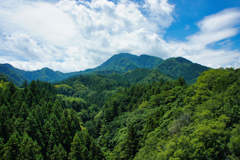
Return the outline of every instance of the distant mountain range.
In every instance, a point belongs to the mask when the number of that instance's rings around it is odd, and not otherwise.
[[[149,70],[145,76],[146,70],[138,70],[138,76],[136,77],[141,77],[147,79],[152,79],[155,77],[148,77],[149,75],[154,76],[152,75],[159,76],[165,74],[169,77],[177,77],[181,76],[185,78],[188,83],[192,83],[196,81],[197,77],[204,71],[208,70],[210,68],[196,63],[192,63],[192,62],[184,58],[180,57],[175,58],[171,58],[164,60],[160,58],[152,56],[146,55],[142,55],[138,56],[127,53],[120,53],[113,56],[101,65],[95,68],[77,72],[64,73],[47,68],[44,68],[40,70],[32,71],[26,71],[18,69],[9,64],[0,64],[0,73],[5,77],[12,81],[19,86],[26,80],[29,82],[33,80],[39,80],[43,81],[56,82],[65,79],[69,77],[74,76],[81,74],[106,74],[108,75],[113,73],[117,73],[126,75],[130,73],[127,72],[139,68],[145,68]],[[142,76],[143,72],[144,72],[145,77]],[[136,74],[136,71],[133,73]]]

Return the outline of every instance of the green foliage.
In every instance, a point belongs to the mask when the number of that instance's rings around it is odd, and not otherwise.
[[[139,147],[137,134],[132,124],[131,124],[128,130],[127,134],[127,138],[125,144],[125,148],[123,152],[124,152],[125,156],[124,158],[127,159],[131,160],[132,159],[133,159],[138,150],[138,146]]]
[[[3,159],[5,160],[14,159],[18,156],[19,152],[19,144],[20,142],[18,133],[13,133],[10,137],[5,145],[3,151],[4,149]]]
[[[28,79],[27,78],[16,70],[19,70],[15,68],[9,64],[0,64],[0,71],[2,76],[0,76],[4,78],[2,79],[7,79],[4,77],[8,77],[6,78],[11,81],[15,84],[19,86],[26,80],[24,79]]]
[[[144,133],[144,137],[146,140],[148,133],[152,132],[155,128],[155,126],[154,121],[151,115],[149,115],[148,119],[147,119],[145,128]]]
[[[17,158],[20,159],[26,159],[33,160],[38,159],[40,159],[38,160],[43,159],[43,158],[40,152],[41,148],[38,146],[36,140],[35,142],[26,134],[24,134],[22,138],[23,138],[23,139],[20,144],[20,146],[19,153]]]
[[[159,64],[163,61],[161,58],[145,55],[138,56],[127,53],[121,53],[113,56],[101,65],[100,66],[95,68],[94,70],[107,70],[116,69],[120,71],[126,71],[131,70],[137,67],[138,68],[146,68],[150,69]]]
[[[136,69],[123,74],[97,75],[93,74],[86,76],[73,77],[53,85],[51,83],[38,81],[24,84],[25,88],[20,89],[10,82],[0,82],[0,159],[94,159],[188,159],[240,159],[239,148],[240,118],[240,82],[239,69],[220,69],[204,71],[195,83],[188,86],[182,75],[173,80],[156,77],[161,72],[144,69]],[[175,62],[191,66],[191,62],[181,58],[175,58]]]
[[[173,76],[177,77],[180,76],[184,77],[185,79],[188,83],[194,83],[197,79],[199,76],[199,74],[211,68],[209,68],[196,63],[193,63],[190,61],[181,57],[176,57],[178,58],[170,58],[164,61],[155,67],[155,68],[164,73]]]
[[[84,148],[84,147],[81,141],[79,135],[78,137],[78,133],[76,133],[74,137],[73,141],[71,145],[71,153],[70,151],[68,159],[73,160],[83,159],[87,159],[87,157],[84,157],[84,152],[83,154]]]
[[[231,132],[231,136],[230,141],[228,144],[229,150],[230,148],[230,153],[232,153],[228,156],[232,159],[236,159],[240,157],[240,144],[239,146],[240,142],[240,125],[238,124],[234,124],[234,128]]]
[[[9,80],[7,76],[3,73],[0,73],[0,81],[7,82],[9,82]]]
[[[54,147],[52,151],[52,155],[51,153],[50,158],[52,160],[66,160],[67,156],[67,153],[62,145],[59,143],[58,148],[56,144],[55,143]]]
[[[23,89],[19,89],[11,82],[2,82],[1,85],[2,89],[0,91],[0,145],[0,159],[36,159],[40,160],[47,159],[67,159],[68,156],[71,150],[71,144],[76,133],[83,134],[80,118],[75,110],[66,108],[64,105],[64,100],[56,96],[56,90],[51,83],[38,81],[37,82],[33,81]],[[84,156],[86,157],[86,153],[90,155],[91,149],[90,147],[94,140],[88,135],[88,138],[80,137],[80,141],[84,150],[82,150]],[[94,155],[92,152],[93,158],[103,154],[96,144],[93,148],[99,155]],[[75,100],[70,100],[71,103],[75,104]],[[96,106],[91,109],[96,111]],[[88,134],[86,129],[84,133]],[[84,141],[89,138],[88,142]],[[102,157],[98,159],[102,159]]]

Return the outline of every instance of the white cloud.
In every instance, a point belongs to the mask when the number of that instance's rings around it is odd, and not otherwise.
[[[173,5],[168,5],[166,0],[153,2],[162,8],[157,9],[150,5],[151,19],[140,12],[145,7],[133,2],[124,0],[120,1],[116,4],[106,0],[94,0],[90,2],[84,1],[61,0],[54,5],[43,1],[17,1],[11,0],[11,2],[3,2],[0,6],[0,21],[5,22],[0,24],[0,29],[4,36],[3,40],[5,45],[4,51],[8,51],[16,55],[14,65],[26,67],[22,69],[37,68],[44,65],[51,66],[51,61],[56,61],[58,65],[53,66],[53,70],[70,71],[84,69],[98,65],[114,54],[121,52],[128,52],[139,55],[148,53],[149,51],[157,54],[155,50],[161,47],[158,43],[160,40],[159,35],[154,32],[163,33],[165,28],[169,26],[173,19],[171,13],[173,9]],[[27,60],[24,65],[17,65],[18,63],[22,63],[23,60]],[[152,18],[158,18],[159,22],[157,23]],[[20,40],[26,38],[26,42]],[[65,62],[69,62],[68,66]],[[3,61],[10,62],[4,59]],[[54,48],[53,52],[51,48]]]
[[[95,67],[102,63],[114,54],[123,52],[127,52],[138,55],[147,54],[165,58],[176,56],[182,56],[199,63],[213,67],[225,66],[232,64],[239,67],[239,50],[232,51],[225,49],[214,50],[207,47],[208,45],[228,38],[238,34],[239,30],[236,26],[239,24],[239,17],[240,13],[238,9],[228,9],[205,18],[196,24],[201,31],[188,37],[186,42],[167,42],[162,38],[166,28],[169,27],[174,20],[172,16],[174,9],[174,5],[169,4],[167,0],[145,0],[143,4],[139,4],[126,0],[121,0],[115,3],[105,0],[80,1],[68,0],[62,0],[56,3],[43,1],[18,0],[11,0],[7,1],[0,1],[0,42],[0,63],[9,63],[22,69],[33,70],[47,67],[65,72],[82,70]]]
[[[224,67],[229,66],[229,64],[236,64],[239,62],[235,62],[240,56],[240,50],[230,50],[224,46],[220,49],[213,50],[208,48],[208,45],[237,35],[239,32],[238,26],[240,22],[240,10],[233,8],[230,9],[226,9],[220,12],[206,17],[201,21],[197,23],[197,24],[200,29],[200,31],[195,34],[186,38],[189,40],[183,48],[192,52],[193,53],[189,53],[185,52],[188,58],[196,62],[212,67],[216,68],[221,66]],[[237,67],[237,65],[234,66]]]
[[[36,1],[38,2],[30,1],[19,1],[10,0],[10,2],[6,1],[0,1],[0,26],[3,33],[8,34],[15,31],[26,34],[30,35],[40,41],[46,41],[54,45],[63,47],[67,47],[74,42],[76,45],[76,38],[78,34],[73,22],[59,9],[54,5],[46,2]]]
[[[0,48],[4,50],[12,52],[12,56],[16,57],[29,61],[33,60],[44,61],[47,59],[57,60],[57,58],[59,55],[58,50],[54,47],[49,45],[45,45],[39,46],[36,41],[35,41],[28,36],[29,35],[17,33],[14,33],[10,36],[6,36],[3,40],[2,38]],[[44,54],[47,53],[49,54]]]
[[[172,16],[173,11],[175,6],[168,3],[168,0],[145,0],[145,2],[144,9],[145,7],[149,14],[147,17],[151,20],[155,22],[157,24],[162,27],[169,27],[173,21],[174,20]]]
[[[187,37],[187,38],[191,43],[199,45],[199,47],[204,47],[209,44],[228,38],[236,35],[239,33],[239,29],[236,25],[240,23],[240,11],[234,8],[230,9],[227,9],[213,15],[211,15],[206,17],[201,21],[197,24],[200,29],[201,30],[197,33],[191,36]]]

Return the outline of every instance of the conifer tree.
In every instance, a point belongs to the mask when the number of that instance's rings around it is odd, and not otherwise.
[[[101,150],[96,144],[93,139],[91,142],[91,144],[89,150],[89,159],[92,160],[97,160],[104,159],[104,155],[102,154]]]
[[[54,151],[54,145],[56,145],[55,139],[52,134],[51,134],[49,138],[49,142],[48,140],[47,145],[45,142],[46,148],[46,155],[47,159],[52,159],[50,158],[52,151],[53,149]]]
[[[14,131],[16,131],[22,136],[23,135],[24,125],[24,121],[22,117],[18,118],[14,121],[14,126],[13,127]]]
[[[23,135],[23,139],[21,143],[20,142],[20,147],[18,157],[16,158],[21,159],[26,159],[31,160],[40,159],[38,160],[42,159],[43,160],[43,159],[42,155],[40,151],[41,149],[37,144],[37,142],[32,140],[32,138],[30,138],[26,133]]]
[[[8,140],[8,139],[11,134],[9,129],[10,113],[6,105],[3,104],[0,108],[0,137],[6,139],[4,140]]]
[[[153,119],[151,115],[149,115],[147,120],[146,123],[144,133],[144,139],[148,138],[147,137],[147,134],[151,132],[155,129],[155,125]]]
[[[25,80],[20,87],[20,88],[24,88],[27,87],[28,83],[27,84],[27,80]]]
[[[125,144],[125,150],[124,150],[126,157],[124,158],[130,160],[133,159],[138,150],[139,145],[138,142],[137,134],[133,126],[133,125],[132,123],[129,127],[127,134],[127,138]]]
[[[58,99],[56,100],[55,101],[52,108],[52,111],[57,117],[59,121],[61,117],[61,114],[63,110],[60,103]]]
[[[67,159],[67,153],[64,148],[61,144],[62,143],[59,143],[58,148],[58,155],[56,159],[58,160],[62,160]]]
[[[66,160],[67,157],[67,153],[61,144],[60,142],[57,148],[57,145],[55,144],[53,148],[52,153],[50,156],[50,159],[53,160]]]
[[[24,123],[24,131],[26,131],[30,137],[33,137],[31,138],[36,139],[36,135],[38,128],[37,120],[35,118],[31,112],[30,112],[27,118]]]
[[[6,144],[5,143],[4,149],[3,160],[12,160],[16,159],[17,155],[18,157],[19,149],[19,138],[20,138],[18,134],[19,133],[13,133],[10,137]]]
[[[71,143],[72,139],[72,137],[70,137],[70,132],[68,124],[66,120],[66,118],[68,115],[67,109],[65,109],[62,114],[60,122],[60,137],[63,147],[67,150],[65,151],[70,152]]]
[[[0,138],[0,159],[4,159],[3,158],[4,149],[3,151],[4,148],[4,139],[2,138]]]
[[[59,123],[58,119],[54,113],[52,113],[48,121],[49,121],[51,130],[51,134],[52,134],[54,138],[56,143],[58,143],[60,139],[60,130],[61,132],[60,125],[60,121]]]
[[[83,146],[78,133],[76,133],[74,137],[73,141],[71,145],[71,152],[69,154],[68,159],[71,160],[75,160],[84,159],[84,157],[82,155],[82,151],[84,147],[85,146]]]

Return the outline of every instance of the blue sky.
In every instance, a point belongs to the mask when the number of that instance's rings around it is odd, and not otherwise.
[[[29,70],[34,70],[46,67],[64,72],[77,71],[95,67],[99,65],[115,54],[126,52],[137,55],[146,54],[160,57],[164,59],[181,56],[191,60],[192,62],[215,68],[224,67],[240,67],[240,1],[236,0],[227,1],[223,0],[143,0],[139,1],[119,0],[121,1],[114,0],[110,1],[106,0],[77,0],[10,0],[6,1],[0,1],[0,63],[9,63],[18,68]]]
[[[231,8],[240,7],[240,1],[234,0],[229,1],[219,0],[194,0],[196,1],[190,0],[169,0],[168,2],[171,4],[175,4],[174,16],[175,20],[167,30],[166,28],[166,34],[164,35],[164,39],[167,40],[179,40],[184,41],[186,37],[197,32],[199,29],[196,24],[197,22],[202,20],[204,17],[221,11],[227,8]],[[237,40],[238,39],[240,40],[239,35],[234,37],[237,39],[231,39],[237,43],[239,43],[234,46],[235,47],[239,46],[240,41]]]

